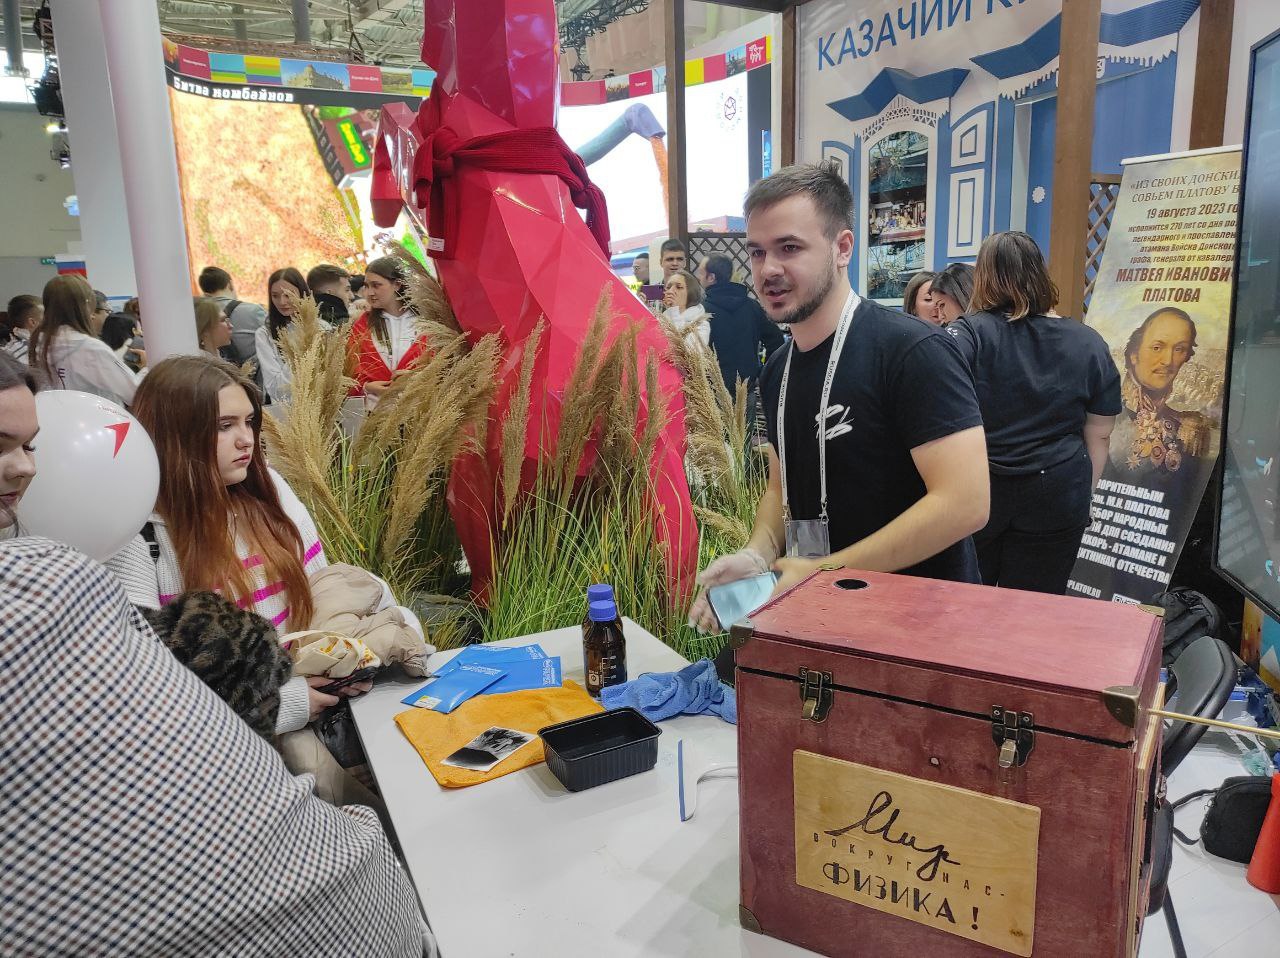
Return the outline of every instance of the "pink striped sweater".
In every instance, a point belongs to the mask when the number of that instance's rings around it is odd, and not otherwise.
[[[156,513],[151,517],[160,553],[158,560],[153,561],[146,541],[140,534],[120,553],[105,564],[123,584],[133,604],[149,608],[158,608],[171,601],[185,590],[173,545],[163,519]],[[290,611],[287,594],[283,581],[267,581],[261,556],[251,551],[243,539],[237,538],[237,551],[254,584],[254,595],[237,600],[241,608],[248,607],[271,622],[278,629],[286,624]],[[328,565],[314,521],[305,507],[285,481],[274,469],[269,472],[275,484],[285,513],[298,529],[303,543],[306,572],[309,576]],[[305,726],[308,716],[308,700],[305,679],[295,677],[282,690],[277,732],[291,731]]]

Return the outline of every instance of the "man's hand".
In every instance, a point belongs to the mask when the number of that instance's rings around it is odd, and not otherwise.
[[[783,557],[775,561],[773,569],[780,577],[772,593],[771,598],[776,596],[802,581],[818,569],[825,560]]]
[[[746,548],[714,560],[698,578],[698,584],[702,587],[689,613],[689,624],[704,633],[721,632],[721,626],[710,605],[706,592],[712,587],[762,574],[769,572],[769,564],[759,552],[750,548]]]

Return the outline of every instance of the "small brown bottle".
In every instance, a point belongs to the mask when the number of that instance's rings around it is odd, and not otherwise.
[[[612,586],[608,584],[592,584],[587,587],[587,604],[588,610],[582,622],[582,631],[584,642],[592,626],[592,621],[590,615],[590,605],[595,602],[604,601],[615,602]],[[621,625],[620,618],[617,624]]]
[[[586,633],[583,644],[586,687],[591,696],[598,698],[603,688],[627,682],[626,644],[614,601],[595,601],[589,605],[590,628]]]

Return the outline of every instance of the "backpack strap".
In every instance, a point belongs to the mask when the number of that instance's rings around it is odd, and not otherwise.
[[[148,546],[151,557],[154,563],[158,565],[161,552],[156,532],[154,523],[148,520],[141,529],[141,534]]]

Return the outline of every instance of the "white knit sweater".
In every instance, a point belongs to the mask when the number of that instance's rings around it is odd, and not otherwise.
[[[122,551],[105,564],[123,584],[132,604],[148,608],[159,608],[185,591],[174,548],[163,519],[156,513],[151,517],[160,554],[158,560],[153,561],[147,541],[140,534]],[[249,607],[279,629],[287,620],[289,613],[288,596],[283,582],[267,582],[261,557],[252,551],[242,538],[237,537],[236,550],[246,569],[251,570],[251,579],[255,590],[253,596],[239,601],[240,607]],[[308,576],[328,565],[316,527],[308,511],[282,477],[275,470],[270,470],[285,513],[298,529],[303,544],[306,572]],[[276,730],[279,734],[305,727],[309,717],[308,687],[305,678],[295,677],[282,687]]]

